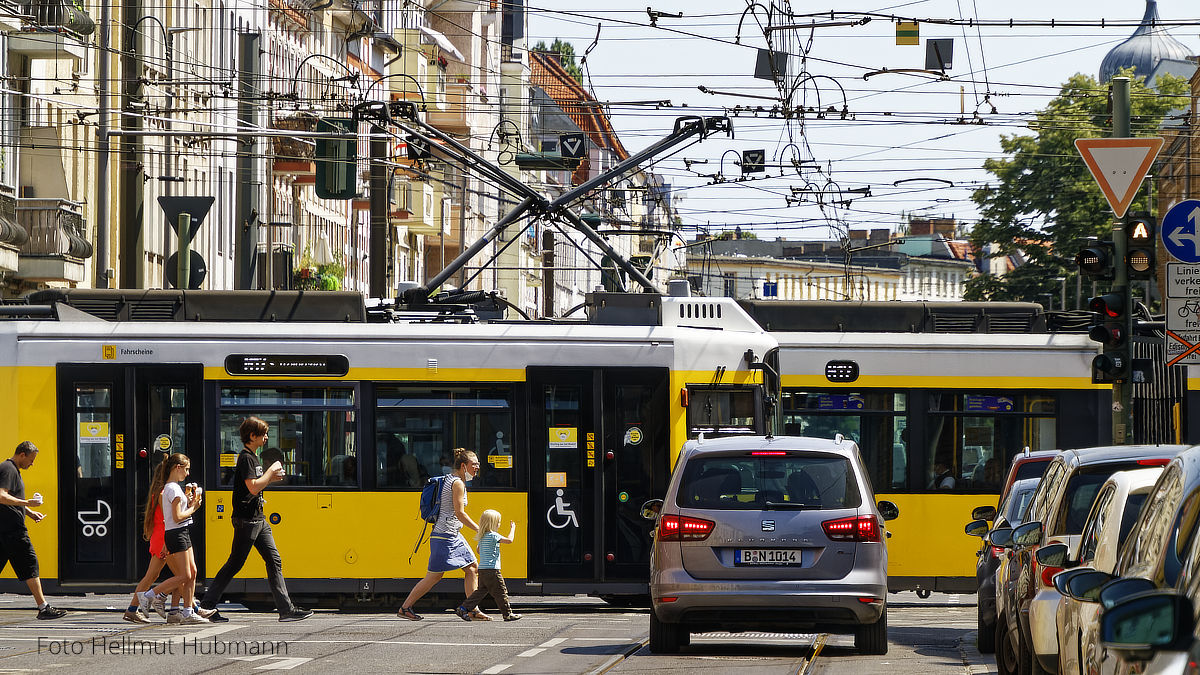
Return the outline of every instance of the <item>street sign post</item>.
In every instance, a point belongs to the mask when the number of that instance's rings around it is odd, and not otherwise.
[[[1200,200],[1190,199],[1181,202],[1172,207],[1164,217],[1160,229],[1163,246],[1175,259],[1189,263],[1200,263]]]
[[[1109,138],[1077,139],[1075,144],[1089,170],[1097,182],[1110,206],[1117,217],[1122,218],[1126,213],[1164,142],[1162,137],[1142,138],[1113,137]]]

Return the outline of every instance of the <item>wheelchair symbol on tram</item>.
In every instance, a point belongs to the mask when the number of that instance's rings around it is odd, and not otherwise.
[[[550,507],[547,512],[546,518],[549,525],[556,529],[561,529],[566,528],[569,524],[579,529],[579,525],[575,511],[569,508],[572,504],[563,500],[564,491],[558,488],[556,500]],[[560,522],[556,521],[561,518],[566,518]]]
[[[95,511],[83,511],[77,512],[77,518],[83,524],[82,533],[84,537],[103,537],[107,535],[108,529],[106,524],[111,520],[111,508],[109,504],[102,500],[97,500],[97,506]]]

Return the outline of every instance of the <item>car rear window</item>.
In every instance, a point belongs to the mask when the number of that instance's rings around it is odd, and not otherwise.
[[[1093,502],[1103,484],[1116,472],[1141,468],[1137,463],[1119,464],[1114,463],[1082,468],[1069,478],[1060,508],[1060,517],[1055,531],[1050,535],[1076,535],[1081,534]]]
[[[1016,473],[1014,481],[1032,478],[1041,478],[1044,474],[1050,463],[1055,457],[1046,457],[1020,463],[1016,468]]]
[[[862,499],[850,460],[840,456],[808,453],[774,456],[752,456],[748,454],[698,457],[688,462],[682,477],[676,500],[677,505],[684,508],[731,510],[760,510],[766,508],[796,508],[829,509],[855,508],[861,505]]]

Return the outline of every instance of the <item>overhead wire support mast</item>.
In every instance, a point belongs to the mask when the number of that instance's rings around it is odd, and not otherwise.
[[[630,262],[613,249],[603,237],[576,215],[566,209],[570,204],[584,197],[593,190],[617,179],[643,162],[697,136],[704,138],[712,133],[723,132],[733,136],[732,122],[727,116],[713,117],[684,116],[677,119],[673,132],[663,139],[632,155],[627,159],[551,201],[491,162],[436,128],[417,118],[415,105],[395,106],[407,120],[422,130],[414,129],[410,124],[393,119],[392,123],[407,133],[423,138],[430,136],[442,142],[441,151],[472,166],[491,177],[524,200],[425,284],[405,291],[402,299],[408,303],[426,302],[434,290],[451,278],[512,223],[531,211],[538,216],[566,221],[590,240],[633,280],[648,291],[656,291],[654,284]]]

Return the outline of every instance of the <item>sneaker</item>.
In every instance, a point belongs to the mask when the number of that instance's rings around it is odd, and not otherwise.
[[[181,611],[172,609],[168,614],[166,620],[167,624],[178,624],[182,623],[183,616]]]
[[[401,607],[397,613],[397,617],[413,621],[418,621],[423,620],[424,617],[415,613],[412,608],[406,607]]]
[[[219,611],[214,610],[214,613],[207,617],[210,622],[213,623],[229,622],[229,619],[220,614]]]
[[[470,622],[472,619],[471,613],[462,606],[458,606],[454,611],[457,616],[464,621]]]
[[[315,613],[312,610],[304,609],[297,607],[290,612],[279,616],[279,621],[283,622],[298,621],[306,619],[310,617]]]
[[[217,609],[206,609],[197,605],[194,609],[194,613],[195,613],[204,618],[211,620],[212,616],[217,613]]]
[[[67,614],[67,610],[58,609],[48,604],[39,610],[37,615],[37,619],[42,620],[49,620],[61,618]]]
[[[168,612],[165,604],[168,598],[168,596],[164,594],[157,594],[150,603],[150,607],[164,619],[168,618]]]
[[[130,622],[137,623],[147,624],[151,623],[150,618],[139,609],[124,611],[123,619]]]
[[[473,621],[490,621],[492,620],[490,616],[477,609],[470,611],[470,616]]]
[[[522,614],[512,613],[507,615],[502,618],[505,622],[521,620]]]
[[[152,606],[153,597],[147,597],[144,592],[138,595],[138,611],[147,616],[153,611]]]
[[[211,623],[208,619],[193,612],[192,613],[182,617],[179,623],[184,625],[205,624]]]

